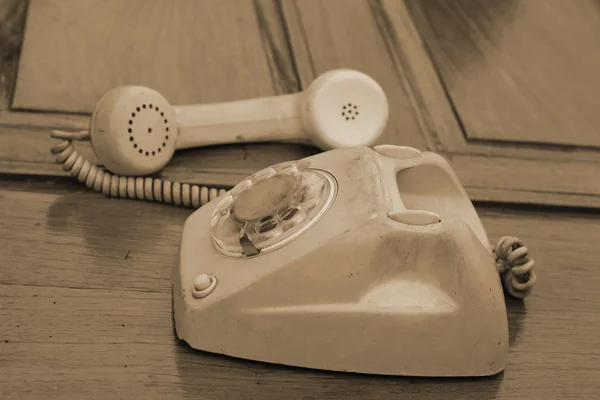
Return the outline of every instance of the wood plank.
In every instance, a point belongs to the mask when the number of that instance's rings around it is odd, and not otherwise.
[[[4,261],[0,266],[0,282],[4,284],[17,284],[33,286],[47,286],[67,288],[92,288],[109,290],[170,291],[170,286],[162,284],[171,280],[173,268],[177,261],[182,226],[191,210],[144,202],[110,199],[96,193],[87,193],[67,185],[54,191],[55,185],[50,183],[36,193],[30,193],[4,189],[0,191],[0,239],[2,246],[0,252]],[[116,222],[124,218],[131,218],[126,226]],[[30,254],[28,249],[37,248],[37,254]],[[154,232],[145,232],[150,225]]]
[[[173,330],[170,324],[172,312],[170,291],[152,292],[140,292],[124,291],[119,289],[101,290],[85,288],[63,288],[59,287],[3,284],[0,296],[3,306],[0,310],[0,319],[11,323],[3,324],[1,341],[12,343],[27,343],[53,345],[64,345],[73,344],[88,345],[125,344],[164,345],[173,341]]]
[[[282,7],[279,1],[267,0],[254,0],[254,5],[258,24],[261,34],[264,49],[264,53],[268,63],[275,93],[280,94],[290,93],[300,91],[302,87],[293,57],[291,45],[286,29]]]
[[[542,193],[536,192],[529,190],[519,190],[495,189],[488,187],[470,187],[466,189],[468,196],[472,199],[476,199],[475,203],[480,204],[491,203],[513,205],[524,205],[547,206],[577,208],[582,208],[592,210],[597,210],[600,206],[597,196],[581,195],[569,193],[554,193],[556,192]]]
[[[600,236],[600,213],[532,208],[512,209],[479,205],[478,211],[492,241],[508,234],[523,238],[537,262],[538,284],[526,302],[507,301],[510,334],[509,365],[503,374],[489,379],[428,379],[367,376],[290,368],[213,355],[193,350],[176,339],[172,331],[170,282],[167,265],[176,255],[181,224],[190,211],[136,201],[111,200],[56,182],[0,181],[0,268],[0,399],[76,399],[93,396],[105,399],[140,398],[152,399],[231,398],[316,398],[381,399],[409,397],[416,399],[482,399],[597,398],[600,394],[596,378],[600,372],[600,348],[597,335],[600,325],[596,312],[600,304],[596,294],[600,276],[595,271],[598,257],[597,240]],[[132,249],[130,260],[122,258],[125,249]]]
[[[600,147],[600,137],[598,133],[600,100],[596,94],[600,89],[600,81],[597,77],[600,61],[597,39],[600,35],[600,14],[597,2],[592,0],[569,2],[558,0],[522,0],[507,2],[491,0],[480,1],[466,0],[417,2],[409,0],[431,55],[469,138],[482,140],[558,144],[571,146]]]
[[[174,3],[112,0],[32,0],[29,7],[17,82],[12,107],[18,109],[91,113],[101,95],[114,86],[132,84],[149,86],[161,92],[173,104],[188,104],[223,101],[272,95],[273,91],[269,67],[265,58],[253,2],[249,0],[228,0],[216,2],[208,0],[181,0]]]
[[[518,203],[530,203],[533,198],[536,204],[596,207],[600,204],[600,182],[597,178],[600,174],[600,163],[570,162],[559,164],[555,161],[545,160],[534,160],[466,155],[450,155],[452,166],[460,180],[468,182],[467,190],[476,189],[495,190],[497,195],[492,199],[479,197],[475,191],[471,195],[479,200],[507,201]],[[529,197],[530,201],[524,201],[523,196]]]

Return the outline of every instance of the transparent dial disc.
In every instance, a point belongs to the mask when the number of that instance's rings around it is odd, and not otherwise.
[[[234,187],[221,201],[214,211],[211,220],[212,234],[215,246],[221,253],[234,257],[254,256],[272,251],[290,242],[316,223],[332,204],[337,191],[336,182],[331,175],[323,171],[310,168],[310,164],[304,161],[281,163],[258,172]]]

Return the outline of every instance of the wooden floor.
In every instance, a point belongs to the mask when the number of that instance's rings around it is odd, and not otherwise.
[[[600,399],[600,143],[598,133],[599,3],[595,0],[221,0],[180,0],[172,5],[144,0],[0,0],[0,399],[276,399]],[[391,114],[382,142],[441,152],[448,159],[472,197],[492,242],[505,235],[522,237],[536,261],[538,282],[532,295],[523,302],[507,300],[510,338],[508,367],[501,375],[482,379],[428,379],[367,376],[298,369],[246,361],[195,351],[176,339],[172,318],[171,276],[177,263],[182,227],[191,210],[147,202],[109,199],[68,178],[50,156],[49,128],[86,129],[90,110],[103,90],[121,83],[141,83],[165,91],[174,103],[219,101],[295,92],[306,87],[318,74],[337,67],[356,68],[375,77],[387,91]],[[316,148],[274,143],[216,147],[178,152],[164,172],[165,177],[189,182],[231,186],[250,173],[274,163],[315,153]],[[76,144],[84,156],[96,162],[89,143]],[[113,27],[110,43],[102,33],[108,24]],[[98,51],[111,62],[98,62]]]
[[[284,398],[295,399],[381,399],[400,398],[423,399],[597,399],[600,395],[600,340],[598,250],[600,214],[478,206],[478,210],[492,241],[509,233],[525,240],[537,262],[539,282],[533,294],[523,302],[508,301],[510,335],[509,362],[504,374],[486,379],[424,379],[359,376],[282,367],[212,355],[190,349],[175,338],[171,314],[171,274],[177,260],[182,224],[191,211],[159,204],[128,200],[108,199],[96,193],[89,193],[70,183],[0,181],[0,399],[79,399],[91,396],[104,399],[131,398],[158,399]]]

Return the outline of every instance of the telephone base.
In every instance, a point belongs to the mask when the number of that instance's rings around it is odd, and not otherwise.
[[[503,290],[485,233],[469,200],[460,185],[453,191],[441,184],[420,192],[422,179],[397,181],[406,204],[425,205],[429,210],[406,210],[389,189],[383,191],[379,177],[389,149],[372,150],[360,148],[325,153],[307,158],[313,167],[331,174],[337,184],[335,201],[315,226],[277,250],[251,256],[233,257],[218,251],[211,236],[210,221],[222,212],[228,194],[200,208],[188,218],[183,231],[179,264],[174,271],[174,311],[177,336],[195,349],[263,362],[314,369],[384,375],[442,377],[489,376],[505,370],[508,352],[508,326]],[[407,166],[417,172],[421,158],[429,167],[422,170],[425,178],[440,169],[448,185],[458,182],[450,169],[438,157],[394,151],[395,158],[408,154]]]
[[[344,257],[352,243],[356,243],[357,231],[349,232],[329,243],[326,247],[251,282],[238,292],[229,291],[224,281],[220,296],[216,292],[203,299],[197,299],[175,279],[174,296],[177,336],[196,349],[259,361],[316,369],[374,374],[420,376],[486,376],[501,372],[506,364],[508,337],[506,311],[501,287],[489,254],[482,248],[454,257],[459,247],[474,238],[464,224],[442,223],[437,232],[413,238],[394,232],[389,221],[378,228],[374,222],[364,229],[376,229],[380,242],[378,263],[367,263],[375,255],[368,251]],[[318,262],[328,256],[340,261],[327,267]],[[212,267],[213,273],[223,275],[219,268]],[[214,294],[214,304],[204,303]],[[312,292],[312,299],[303,294]],[[185,257],[196,261],[200,257]]]

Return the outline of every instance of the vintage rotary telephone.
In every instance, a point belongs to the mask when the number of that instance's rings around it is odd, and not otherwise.
[[[173,298],[177,336],[197,349],[248,359],[318,369],[392,375],[431,376],[484,376],[498,373],[506,367],[508,348],[508,324],[503,292],[521,299],[530,293],[535,281],[534,263],[519,238],[505,237],[493,248],[472,204],[449,164],[438,154],[401,146],[381,145],[369,148],[381,134],[387,120],[388,106],[383,90],[370,77],[352,70],[333,70],[319,77],[305,92],[276,98],[217,105],[173,107],[155,91],[139,87],[116,88],[103,97],[92,118],[90,133],[53,132],[52,136],[64,140],[52,149],[58,163],[88,186],[109,196],[153,200],[196,208],[183,227],[179,266],[174,269]],[[285,162],[260,170],[228,191],[140,177],[164,167],[176,148],[244,140],[310,140],[326,151],[301,160]],[[77,153],[70,141],[89,137],[100,161],[112,172],[92,165]]]

